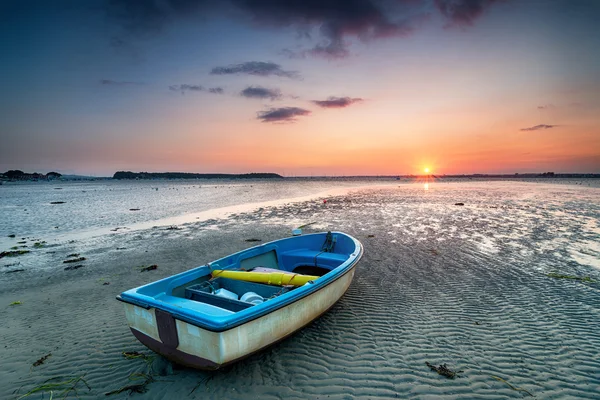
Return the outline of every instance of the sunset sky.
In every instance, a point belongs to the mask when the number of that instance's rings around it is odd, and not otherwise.
[[[433,174],[543,172],[600,172],[600,1],[526,0],[222,0],[153,0],[27,1],[2,1],[0,5],[0,83],[0,173],[9,169],[107,176],[118,170],[208,172],[275,172],[287,176],[310,175],[379,175],[420,174],[428,167]]]

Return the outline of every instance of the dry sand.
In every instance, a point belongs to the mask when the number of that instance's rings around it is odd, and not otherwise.
[[[586,189],[567,186],[511,188],[507,185],[465,187],[448,185],[423,193],[423,187],[402,187],[359,191],[342,196],[285,206],[265,208],[223,219],[184,224],[173,230],[162,228],[133,232],[117,232],[99,239],[56,244],[33,250],[34,254],[0,260],[0,398],[14,399],[53,377],[69,378],[84,375],[91,391],[81,382],[76,386],[80,398],[127,398],[128,391],[108,397],[104,393],[141,381],[129,381],[130,374],[149,371],[144,359],[126,359],[121,352],[134,351],[154,356],[130,334],[117,293],[205,263],[255,244],[244,241],[253,237],[266,241],[288,236],[292,227],[317,221],[304,231],[342,230],[356,237],[364,243],[365,252],[350,290],[327,314],[285,341],[221,371],[209,373],[178,367],[157,357],[151,364],[154,379],[137,398],[322,399],[379,398],[455,399],[553,398],[600,399],[600,284],[547,277],[549,272],[585,276],[600,282],[600,270],[596,268],[599,241],[600,189]],[[86,258],[82,268],[65,272],[63,262],[71,252]],[[455,379],[448,379],[431,370],[425,362],[461,371]],[[27,256],[45,264],[38,271],[27,265]],[[155,271],[140,272],[138,266],[158,264]],[[39,366],[32,365],[46,354],[52,354]],[[20,266],[26,271],[7,274]]]

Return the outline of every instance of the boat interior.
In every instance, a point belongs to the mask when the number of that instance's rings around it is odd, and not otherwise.
[[[223,258],[208,264],[135,289],[136,294],[175,306],[214,316],[223,316],[238,312],[270,300],[296,289],[294,285],[272,285],[214,276],[213,270],[280,273],[295,275],[309,275],[317,279],[329,273],[349,259],[356,246],[350,237],[333,233],[323,233],[289,238],[250,248]]]

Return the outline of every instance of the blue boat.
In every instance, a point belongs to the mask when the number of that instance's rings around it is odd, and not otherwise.
[[[354,276],[356,265],[363,253],[362,243],[343,232],[326,232],[290,237],[259,245],[181,273],[122,293],[116,298],[124,303],[127,321],[134,336],[150,349],[179,364],[197,368],[214,370],[243,358],[285,338],[308,324],[331,308],[347,290]]]

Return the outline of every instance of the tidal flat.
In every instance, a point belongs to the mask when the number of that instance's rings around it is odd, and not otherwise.
[[[192,188],[192,183],[136,183],[129,186],[107,186],[103,194],[106,207],[92,207],[84,200],[91,189],[76,185],[54,192],[31,185],[27,196],[9,195],[1,201],[2,251],[30,251],[0,260],[0,359],[0,398],[15,399],[39,388],[26,398],[35,399],[66,391],[71,398],[141,398],[313,399],[386,398],[452,399],[485,398],[595,399],[600,391],[600,185],[595,179],[583,184],[515,181],[447,182],[440,180],[427,183],[366,182],[347,190],[348,182],[324,182],[308,187],[263,187],[259,181],[242,188]],[[205,372],[175,366],[144,347],[130,333],[122,308],[115,296],[123,291],[195,267],[248,247],[291,235],[291,230],[303,225],[304,232],[335,230],[348,233],[363,242],[365,252],[348,292],[328,313],[287,339],[221,371]],[[70,207],[46,218],[26,219],[23,226],[11,211],[36,208],[52,214],[52,207]],[[131,201],[125,190],[162,194],[161,199]],[[247,198],[231,201],[236,190]],[[440,374],[443,366],[454,374]],[[112,198],[109,188],[120,194]],[[52,200],[66,203],[50,206]],[[19,209],[18,201],[29,202]]]

